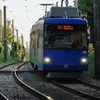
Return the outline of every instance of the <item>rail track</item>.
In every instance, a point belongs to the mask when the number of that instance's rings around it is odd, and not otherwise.
[[[100,91],[100,86],[95,85],[87,82],[81,79],[76,79],[77,82],[90,87],[96,89]]]
[[[85,98],[89,100],[100,100],[100,97],[94,96],[87,93],[81,92],[83,91],[78,91],[78,90],[74,88],[70,88],[73,87],[73,83],[71,87],[66,85],[67,84],[68,84],[67,82],[63,84],[59,82],[49,79],[46,78],[36,71],[32,70],[24,70],[20,69],[21,67],[28,63],[28,62],[23,63],[19,62],[19,65],[15,68],[13,69],[15,70],[11,70],[7,71],[8,70],[3,70],[3,68],[7,67],[8,65],[12,65],[16,63],[9,64],[7,65],[8,64],[1,66],[3,67],[0,67],[1,70],[0,71],[0,73],[7,73],[5,72],[9,73],[13,73],[12,74],[17,82],[19,82],[17,83],[21,85],[21,87],[22,87],[33,95],[40,100],[53,100],[55,99],[51,98],[52,96],[50,97],[46,95],[45,94],[38,91],[34,89],[34,86],[33,88],[29,86],[30,85],[24,83],[20,78],[18,75],[20,72],[33,72],[34,74],[37,73],[41,78],[49,83],[50,83],[58,87],[59,88],[65,90],[63,91],[67,91],[74,94],[79,96],[83,98]],[[100,87],[86,82],[81,80],[82,79],[78,79],[75,81],[75,85],[77,83],[82,85],[90,87],[94,89],[98,89],[96,90],[100,91]],[[3,97],[3,100],[9,100],[4,94],[0,93],[0,100],[2,100]]]
[[[20,80],[20,79],[17,74],[19,72],[16,70],[14,70],[13,73],[15,80],[23,87],[28,91],[37,97],[42,100],[55,100],[43,94],[38,91],[37,91],[26,84]],[[18,70],[21,66],[25,65],[23,64],[17,67]],[[25,62],[25,64],[26,64],[26,63]]]
[[[24,63],[20,62],[16,62],[16,63],[11,63],[2,65],[0,68],[0,70],[1,68],[0,73],[12,73],[13,75],[13,76],[18,83],[20,86],[21,84],[21,88],[22,87],[30,93],[40,100],[53,100],[53,99],[37,91],[26,84],[20,80],[20,79],[17,74],[18,73],[23,72],[27,72],[25,71],[30,72],[36,72],[32,70],[20,70],[19,68],[28,63],[29,62],[22,62]],[[18,64],[21,64],[17,66],[19,67],[17,67],[12,70],[4,70],[4,68],[8,68],[6,67],[16,64],[20,63]],[[0,100],[10,100],[2,93],[0,93]]]
[[[59,87],[65,90],[80,96],[87,99],[92,100],[100,100],[100,96],[99,98],[95,96],[91,95],[81,91],[76,90],[75,88],[71,88],[58,83],[59,82],[51,81],[50,82],[58,87]],[[91,85],[92,88],[95,88],[93,87],[95,86]]]
[[[10,100],[8,98],[1,93],[0,94],[0,100]]]
[[[65,85],[63,84],[62,84],[59,82],[49,79],[45,78],[44,76],[39,73],[37,74],[46,81],[47,81],[60,88],[65,90],[66,91],[70,92],[81,97],[91,100],[100,100],[100,95],[99,97],[91,95],[88,93],[86,93],[82,91],[78,91],[78,90],[74,88],[71,88],[71,87],[66,85],[67,83],[67,81]],[[80,79],[76,79],[75,83],[74,81],[75,84],[78,83],[85,86],[91,87],[92,89],[96,89],[100,91],[100,87],[89,83]],[[72,82],[72,86],[73,87],[73,83]],[[99,92],[99,94],[100,94],[100,93]]]
[[[12,62],[14,63],[10,63],[2,64],[0,68],[1,69],[2,69],[11,65],[18,63],[21,63],[19,62]],[[9,100],[4,94],[0,92],[0,100]],[[9,72],[7,71],[1,71],[0,69],[0,73]]]

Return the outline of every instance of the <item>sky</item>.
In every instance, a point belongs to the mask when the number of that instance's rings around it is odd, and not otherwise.
[[[45,6],[38,5],[41,4],[45,3],[50,4],[48,3],[56,4],[57,1],[59,6],[61,5],[61,0],[0,0],[0,8],[2,11],[3,13],[3,6],[6,6],[6,18],[10,20],[14,19],[12,20],[14,20],[14,25],[18,30],[18,37],[22,36],[20,35],[23,34],[24,41],[24,45],[25,45],[27,41],[29,44],[30,38],[29,40],[30,34],[30,30],[32,26],[38,19],[44,15],[45,11]],[[75,0],[68,0],[69,4],[70,5],[68,6],[73,5],[73,1]],[[49,10],[51,6],[49,6],[48,5],[47,10]],[[64,1],[63,4],[64,6]]]

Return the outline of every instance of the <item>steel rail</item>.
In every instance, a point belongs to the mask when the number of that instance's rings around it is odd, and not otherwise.
[[[89,87],[100,90],[100,86],[97,86],[93,84],[86,82],[80,79],[76,79],[78,82]]]
[[[0,92],[0,100],[9,100],[9,99]]]
[[[69,92],[84,98],[86,98],[90,100],[100,100],[100,98],[90,95],[80,91],[75,90],[71,88],[65,86],[57,82],[50,79],[48,79],[41,74],[37,72],[38,75],[43,79],[48,82],[49,82],[54,85],[66,91],[70,91]]]
[[[9,65],[13,65],[13,64],[20,63],[20,62],[13,62],[13,63],[9,63],[9,64],[1,65],[0,69],[6,68],[5,67],[9,66]],[[0,92],[0,100],[10,100],[4,95]],[[3,72],[7,72],[7,73],[11,71],[3,71]],[[1,71],[2,72],[2,71]]]
[[[28,91],[32,94],[36,96],[38,98],[42,100],[55,100],[45,95],[34,89],[29,86],[20,80],[17,74],[17,70],[15,69],[13,72],[14,77],[17,82]],[[25,65],[23,64],[17,67],[18,70],[21,66]],[[26,64],[26,63],[25,62],[25,64]]]
[[[100,100],[100,98],[87,94],[83,92],[72,89],[68,87],[62,85],[57,82],[51,80],[50,83],[52,83],[52,84],[65,90],[80,96],[84,98],[86,98],[90,100],[90,99],[93,100]]]
[[[10,65],[17,64],[18,63],[22,63],[20,62],[15,62],[7,64],[6,64],[2,66],[1,64],[0,70],[1,69],[2,69]]]

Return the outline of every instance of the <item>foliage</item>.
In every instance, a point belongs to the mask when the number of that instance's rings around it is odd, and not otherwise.
[[[88,23],[90,27],[91,35],[91,44],[92,42],[94,46],[94,7],[93,0],[78,0],[78,5],[79,11],[82,11],[82,13],[87,12],[88,15],[87,20],[88,18]],[[83,75],[86,76],[94,77],[95,71],[95,67],[94,54],[94,48],[92,47],[93,48],[89,48],[88,64],[88,70],[86,73],[85,71]],[[99,3],[99,9],[98,7],[99,11],[99,15],[100,13],[100,0]]]
[[[11,56],[7,56],[7,62],[13,62],[18,61],[20,60],[16,57],[14,58]],[[4,56],[2,52],[0,55],[0,63],[4,63],[5,61],[4,60]]]
[[[93,4],[92,0],[86,0],[88,1],[84,0],[78,0],[78,7],[81,11],[86,12],[92,13],[93,11]],[[87,5],[88,5],[88,6],[87,7]]]
[[[89,27],[90,25],[91,35],[91,43],[94,43],[94,32],[93,34],[94,30],[93,31],[94,27],[94,21],[93,23],[94,19],[94,13],[93,2],[92,1],[94,0],[78,0],[78,7],[81,12],[82,10],[82,13],[87,12],[88,16],[87,20],[88,18]],[[100,7],[99,8],[99,14],[100,12]],[[99,6],[100,6],[100,2],[99,1]]]
[[[13,53],[14,53],[14,58],[18,57],[18,59],[20,59],[20,56],[23,51],[23,50],[26,51],[24,50],[25,49],[22,44],[20,44],[20,41],[18,41],[13,43],[12,30],[9,27],[6,27],[6,38],[7,38],[7,46],[10,45],[12,46],[12,50],[10,50],[10,56],[12,56],[9,59],[12,57],[13,57]],[[4,46],[4,27],[2,27],[2,40],[1,43],[2,43],[2,47]],[[0,47],[0,50],[2,50],[2,48]],[[13,45],[13,44],[15,44]],[[17,47],[17,46],[19,46]],[[8,48],[8,47],[7,48]]]
[[[4,58],[3,54],[0,54],[0,63],[3,63],[4,62]]]
[[[39,83],[41,84],[37,84],[36,88],[37,86],[37,88],[40,87],[41,88],[47,86],[43,83]]]
[[[14,42],[14,51],[17,51],[17,42]]]
[[[10,28],[8,27],[6,27],[6,32],[7,44],[11,44],[12,42],[12,32]],[[3,42],[4,38],[4,27],[2,27],[2,43],[4,43],[4,40]]]
[[[27,51],[26,50],[25,48],[25,55],[26,61],[29,61],[29,55]]]
[[[95,75],[95,70],[94,57],[94,51],[93,44],[90,43],[88,49],[88,54],[89,52],[88,59],[88,71],[86,71],[82,74],[87,77],[87,76],[90,77],[94,77]]]
[[[8,58],[7,62],[11,62],[18,61],[20,60],[16,57],[13,58],[12,56],[8,56]]]
[[[92,77],[94,77],[95,71],[94,56],[94,53],[93,53],[89,55],[88,60],[88,71],[86,71],[82,74],[85,76]]]
[[[22,50],[23,45],[22,44],[18,44],[18,47],[19,51],[23,51]]]

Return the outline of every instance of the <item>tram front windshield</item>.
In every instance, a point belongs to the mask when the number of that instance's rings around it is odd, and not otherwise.
[[[45,27],[44,42],[44,48],[51,49],[55,48],[56,50],[56,48],[61,49],[86,49],[87,47],[87,34],[86,27],[82,25],[83,26],[79,25],[74,25],[70,26],[70,25],[65,26],[65,27],[64,29],[64,25],[58,25],[60,26],[56,25],[46,25]]]

